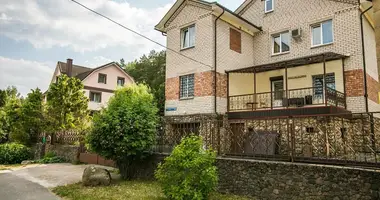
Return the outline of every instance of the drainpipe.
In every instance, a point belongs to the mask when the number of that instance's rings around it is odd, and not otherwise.
[[[368,98],[367,79],[366,67],[365,52],[364,35],[363,18],[364,14],[369,11],[372,7],[371,5],[370,7],[365,10],[360,14],[361,32],[362,48],[363,60],[363,64],[364,82],[364,89],[365,95],[364,93],[365,99],[366,112],[367,114],[369,113],[368,102]],[[371,137],[372,145],[373,150],[376,150],[376,145],[374,131],[374,123],[373,114],[372,112],[369,116],[370,118],[370,128],[371,134],[370,132]],[[360,0],[359,0],[359,4],[360,2]]]
[[[225,13],[225,9],[223,8],[222,7],[223,11],[215,20],[214,25],[214,59],[214,111],[216,115],[217,113],[217,20]]]
[[[370,6],[370,7],[363,11],[360,15],[361,32],[362,50],[363,60],[363,64],[364,82],[364,92],[366,112],[367,113],[369,112],[368,105],[368,94],[367,83],[367,79],[366,74],[367,76],[366,69],[365,48],[364,39],[364,35],[363,18],[364,14],[372,8],[372,6]],[[360,7],[360,0],[359,1],[359,9]]]

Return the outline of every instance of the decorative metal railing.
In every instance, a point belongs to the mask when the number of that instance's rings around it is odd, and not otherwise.
[[[279,118],[232,120],[223,119],[219,120],[203,119],[193,120],[189,120],[185,123],[179,124],[163,120],[159,129],[156,140],[156,144],[151,151],[162,153],[170,153],[176,145],[180,143],[181,139],[193,133],[202,136],[205,148],[211,148],[218,152],[218,156],[231,157],[240,157],[257,159],[276,160],[295,162],[300,162],[332,164],[355,166],[375,166],[380,167],[380,113],[361,113],[363,114],[339,115],[331,115],[307,117],[288,116],[284,118]]]
[[[252,94],[236,95],[228,97],[228,105],[229,111],[255,110],[272,109],[295,107],[300,107],[320,105],[331,105],[339,107],[345,108],[346,104],[345,98],[345,94],[336,90],[331,88],[317,87],[310,87],[308,88],[304,88],[284,90],[278,91]]]

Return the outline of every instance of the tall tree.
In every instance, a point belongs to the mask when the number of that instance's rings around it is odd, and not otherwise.
[[[17,124],[20,118],[20,110],[22,102],[22,98],[18,92],[16,87],[12,86],[1,92],[1,93],[3,104],[0,108],[0,143],[5,142],[7,141],[10,133],[17,130],[18,127]]]
[[[59,82],[51,84],[49,89],[47,93],[47,114],[49,119],[48,124],[49,130],[53,132],[57,131],[74,130],[80,130],[86,126],[88,117],[88,98],[84,95],[83,91],[84,87],[81,81],[75,77],[71,78],[65,75],[60,75],[57,81]]]
[[[44,113],[43,104],[43,95],[40,89],[36,88],[37,89],[33,90],[28,94],[21,107],[20,114],[20,119],[18,124],[19,130],[11,133],[11,139],[27,145],[37,142],[37,135],[43,131],[44,124],[44,120],[43,111]]]
[[[157,52],[153,50],[148,55],[144,55],[138,60],[125,64],[124,58],[120,60],[120,64],[126,72],[134,78],[137,83],[144,83],[148,85],[151,89],[152,94],[153,94],[158,106],[160,115],[163,115],[164,111],[165,99],[165,79],[166,57],[166,52],[164,51]]]

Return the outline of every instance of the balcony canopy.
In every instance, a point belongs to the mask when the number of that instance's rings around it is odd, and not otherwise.
[[[342,59],[347,57],[349,57],[344,55],[331,52],[327,52],[325,53],[319,54],[303,57],[272,63],[254,66],[246,68],[244,68],[233,70],[226,71],[226,73],[256,73],[275,70],[288,68],[306,65],[318,63],[335,60]]]

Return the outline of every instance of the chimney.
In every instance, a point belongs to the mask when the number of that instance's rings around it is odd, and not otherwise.
[[[69,58],[67,60],[67,65],[66,63],[67,69],[67,71],[66,72],[68,77],[72,77],[72,72],[73,64],[72,66],[73,60]]]

